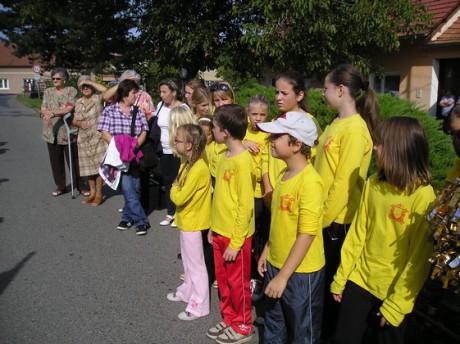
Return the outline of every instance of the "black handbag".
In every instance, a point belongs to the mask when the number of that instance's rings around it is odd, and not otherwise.
[[[152,141],[148,135],[146,139],[139,149],[143,154],[143,156],[139,162],[139,167],[141,171],[148,171],[155,168],[159,162],[159,157],[157,153],[157,148],[153,140]],[[133,106],[132,111],[131,134],[131,136],[135,137],[134,131],[134,127],[136,118],[138,111],[138,106]]]

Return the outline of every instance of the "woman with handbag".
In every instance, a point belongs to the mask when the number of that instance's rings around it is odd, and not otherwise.
[[[80,175],[88,177],[88,182],[90,189],[90,194],[86,199],[82,201],[82,204],[90,204],[93,206],[99,206],[103,201],[102,189],[103,185],[103,180],[98,174],[98,169],[107,149],[107,144],[97,130],[97,125],[103,109],[102,104],[102,98],[107,88],[101,84],[91,81],[89,76],[83,74],[78,81],[78,85],[82,92],[83,96],[77,100],[75,107],[75,114],[73,120],[73,124],[79,128],[79,133],[77,142],[78,148],[78,155]],[[96,91],[103,92],[96,95]]]
[[[137,152],[146,139],[148,127],[144,112],[139,107],[136,114],[133,111],[135,102],[137,98],[139,90],[139,86],[133,80],[127,79],[119,83],[116,94],[116,102],[105,108],[100,119],[97,130],[101,132],[102,136],[109,145],[113,138],[116,143],[129,137],[132,141],[128,141],[128,149],[135,148],[127,155],[138,157]],[[120,231],[128,230],[131,226],[136,225],[136,235],[145,235],[150,225],[144,210],[141,205],[139,197],[140,191],[140,170],[136,159],[131,159],[128,171],[122,172],[121,183],[122,191],[125,203],[121,215],[121,220],[117,227]],[[118,152],[120,150],[117,145]]]
[[[67,70],[63,68],[58,67],[51,70],[51,78],[54,86],[44,90],[43,99],[40,112],[43,124],[42,138],[47,144],[51,166],[53,177],[57,188],[51,194],[56,197],[66,192],[65,160],[69,163],[68,144],[72,144],[68,140],[63,118],[66,114],[73,111],[76,100],[77,90],[73,87],[66,86],[69,76]],[[88,192],[82,188],[83,184],[80,178],[75,176],[78,188],[83,195]]]

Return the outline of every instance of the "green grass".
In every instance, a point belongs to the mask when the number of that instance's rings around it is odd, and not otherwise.
[[[37,98],[31,98],[18,95],[17,98],[18,101],[27,106],[31,108],[39,110],[41,106],[42,102],[42,100]]]

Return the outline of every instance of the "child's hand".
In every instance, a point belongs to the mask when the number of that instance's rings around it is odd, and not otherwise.
[[[258,154],[260,151],[259,145],[255,142],[248,140],[244,140],[243,144],[250,153],[256,155],[254,154]]]
[[[213,236],[214,234],[212,230],[209,230],[207,236],[208,241],[211,245],[213,242]]]
[[[332,294],[335,301],[341,303],[342,299],[342,294]]]
[[[380,327],[389,326],[391,325],[386,319],[379,311],[377,314],[377,316],[381,316],[380,325],[379,323]]]
[[[282,294],[283,293],[285,289],[287,284],[287,280],[283,278],[278,274],[277,276],[276,276],[270,281],[265,290],[265,294],[269,297],[274,298],[281,298]]]
[[[273,190],[269,190],[271,191],[266,191],[262,197],[263,197],[263,200],[266,207],[270,209],[272,201],[272,198]]]
[[[235,261],[237,256],[239,252],[239,250],[234,250],[229,247],[228,246],[223,254],[223,259],[228,262],[231,262]]]
[[[258,266],[257,268],[259,273],[261,277],[264,277],[264,275],[267,270],[267,260],[268,244],[266,244],[259,258],[258,262]]]

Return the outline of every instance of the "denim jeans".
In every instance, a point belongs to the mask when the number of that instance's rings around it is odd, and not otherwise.
[[[136,227],[143,225],[149,226],[149,222],[147,217],[141,205],[140,200],[140,172],[138,166],[132,166],[128,171],[123,173],[121,182],[122,192],[125,200],[125,204],[121,216],[122,221],[134,223]]]

